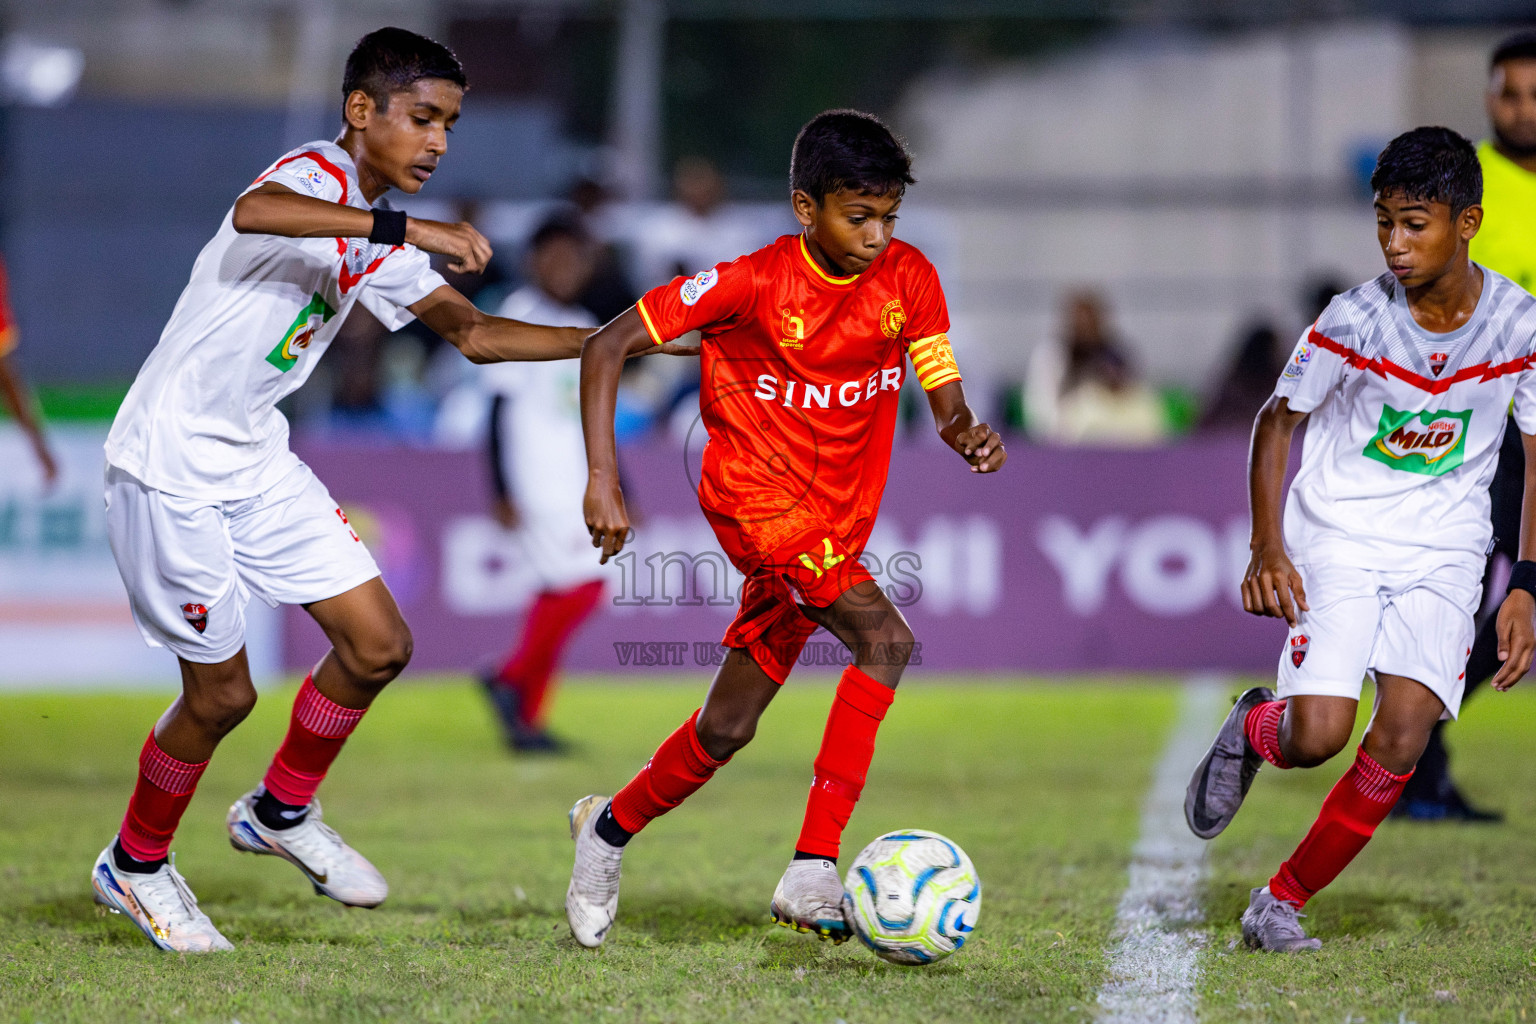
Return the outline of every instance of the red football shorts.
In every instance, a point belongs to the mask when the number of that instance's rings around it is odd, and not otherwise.
[[[804,645],[818,626],[800,612],[796,595],[807,604],[817,607],[831,606],[846,590],[873,578],[859,560],[873,524],[873,516],[841,529],[820,515],[801,509],[768,520],[742,521],[705,509],[705,515],[729,559],[747,578],[742,589],[741,608],[722,641],[727,648],[746,647],[768,676],[782,685],[795,664]]]

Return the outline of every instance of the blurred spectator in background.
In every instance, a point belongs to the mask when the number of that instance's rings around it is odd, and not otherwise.
[[[645,220],[637,243],[636,264],[638,282],[643,291],[680,275],[690,276],[760,247],[765,241],[755,224],[728,205],[725,179],[708,159],[690,156],[679,159],[673,171],[673,200]]]
[[[598,181],[585,177],[578,180],[570,191],[569,198],[575,214],[592,240],[594,257],[591,279],[579,298],[578,304],[590,311],[600,323],[605,323],[634,304],[638,296],[623,268],[623,258],[619,248],[619,230],[612,215],[612,198],[610,192]]]
[[[491,364],[478,368],[491,399],[488,445],[494,491],[494,515],[503,527],[517,532],[525,556],[540,580],[540,590],[525,618],[520,637],[499,667],[480,678],[511,747],[518,751],[559,751],[563,746],[544,726],[550,688],[569,640],[595,608],[604,590],[604,576],[584,525],[583,503],[587,474],[579,404],[579,361],[558,361]],[[532,236],[526,262],[527,284],[513,292],[497,310],[501,316],[537,324],[598,327],[597,319],[576,301],[590,282],[596,261],[596,245],[578,219],[568,212],[544,221]]]
[[[1276,329],[1271,324],[1259,322],[1250,327],[1243,337],[1229,366],[1196,426],[1198,432],[1250,432],[1260,409],[1272,394],[1284,365],[1287,351]]]
[[[637,240],[635,261],[637,282],[643,291],[680,276],[690,276],[759,248],[769,240],[753,220],[728,205],[725,179],[708,159],[687,155],[676,162],[673,174],[673,199],[642,222]],[[627,395],[643,407],[652,422],[670,423],[673,435],[682,440],[698,418],[698,364],[694,360],[640,360],[629,369],[625,381]],[[621,409],[618,429],[623,435],[625,410]]]
[[[1305,324],[1304,330],[1310,330],[1334,297],[1346,290],[1348,286],[1339,275],[1331,273],[1321,273],[1314,276],[1303,286],[1301,299]]]
[[[51,487],[58,477],[58,468],[48,445],[34,407],[32,397],[11,357],[19,342],[18,330],[9,302],[9,289],[4,262],[0,260],[0,399],[30,440],[45,485]]]
[[[1137,379],[1125,350],[1107,327],[1105,305],[1099,294],[1085,290],[1069,294],[1064,305],[1061,346],[1039,345],[1031,359],[1026,389],[1026,425],[1034,438],[1062,443],[1137,446],[1154,444],[1170,436],[1164,404],[1155,391]]]

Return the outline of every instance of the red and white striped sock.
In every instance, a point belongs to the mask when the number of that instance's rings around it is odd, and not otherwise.
[[[1326,797],[1316,822],[1292,855],[1269,882],[1270,893],[1301,908],[1317,892],[1333,881],[1364,847],[1395,804],[1412,772],[1400,775],[1390,772],[1373,759],[1361,747],[1353,764]]]
[[[1251,746],[1270,763],[1281,769],[1288,769],[1292,767],[1283,756],[1278,735],[1278,730],[1287,705],[1285,699],[1258,704],[1249,711],[1244,721],[1245,733]]]
[[[152,730],[145,742],[139,758],[139,776],[118,835],[118,842],[124,852],[137,861],[154,862],[165,859],[180,820],[209,761],[193,764],[180,761],[165,753],[159,746]]]
[[[268,793],[283,803],[298,806],[309,804],[345,742],[367,710],[345,708],[328,699],[313,685],[312,674],[303,681],[295,700],[288,731],[262,782]]]

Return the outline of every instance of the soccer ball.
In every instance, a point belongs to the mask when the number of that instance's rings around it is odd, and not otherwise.
[[[981,905],[981,884],[970,859],[958,845],[935,832],[913,829],[888,833],[871,842],[853,862],[845,879],[844,915],[860,939],[880,958],[901,965],[926,965],[942,959],[961,947],[974,929]]]

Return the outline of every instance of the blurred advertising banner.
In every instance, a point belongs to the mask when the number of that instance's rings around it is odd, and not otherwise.
[[[105,425],[53,427],[47,436],[61,472],[52,487],[45,487],[26,436],[12,423],[0,424],[0,689],[93,688],[120,686],[180,688],[180,676],[175,657],[163,649],[147,647],[132,619],[127,597],[106,538],[103,489]],[[258,680],[274,679],[280,670],[280,615],[253,601],[248,646],[252,671]]]
[[[1138,452],[1015,446],[1003,473],[982,478],[937,443],[898,444],[877,528],[864,562],[908,619],[920,641],[922,666],[944,672],[1273,671],[1286,633],[1282,622],[1244,615],[1236,587],[1247,561],[1246,439],[1221,438]],[[486,459],[478,453],[308,445],[298,446],[374,553],[416,636],[415,670],[470,671],[509,647],[537,585],[518,537],[490,519]],[[568,668],[604,672],[707,671],[722,656],[718,642],[734,613],[741,579],[722,554],[695,501],[698,455],[661,441],[623,448],[619,460],[636,537],[612,564],[606,600],[572,645]],[[308,668],[326,649],[321,633],[302,611],[291,608],[285,633],[288,668]],[[800,664],[828,671],[845,662],[842,646],[822,632],[810,642]]]

